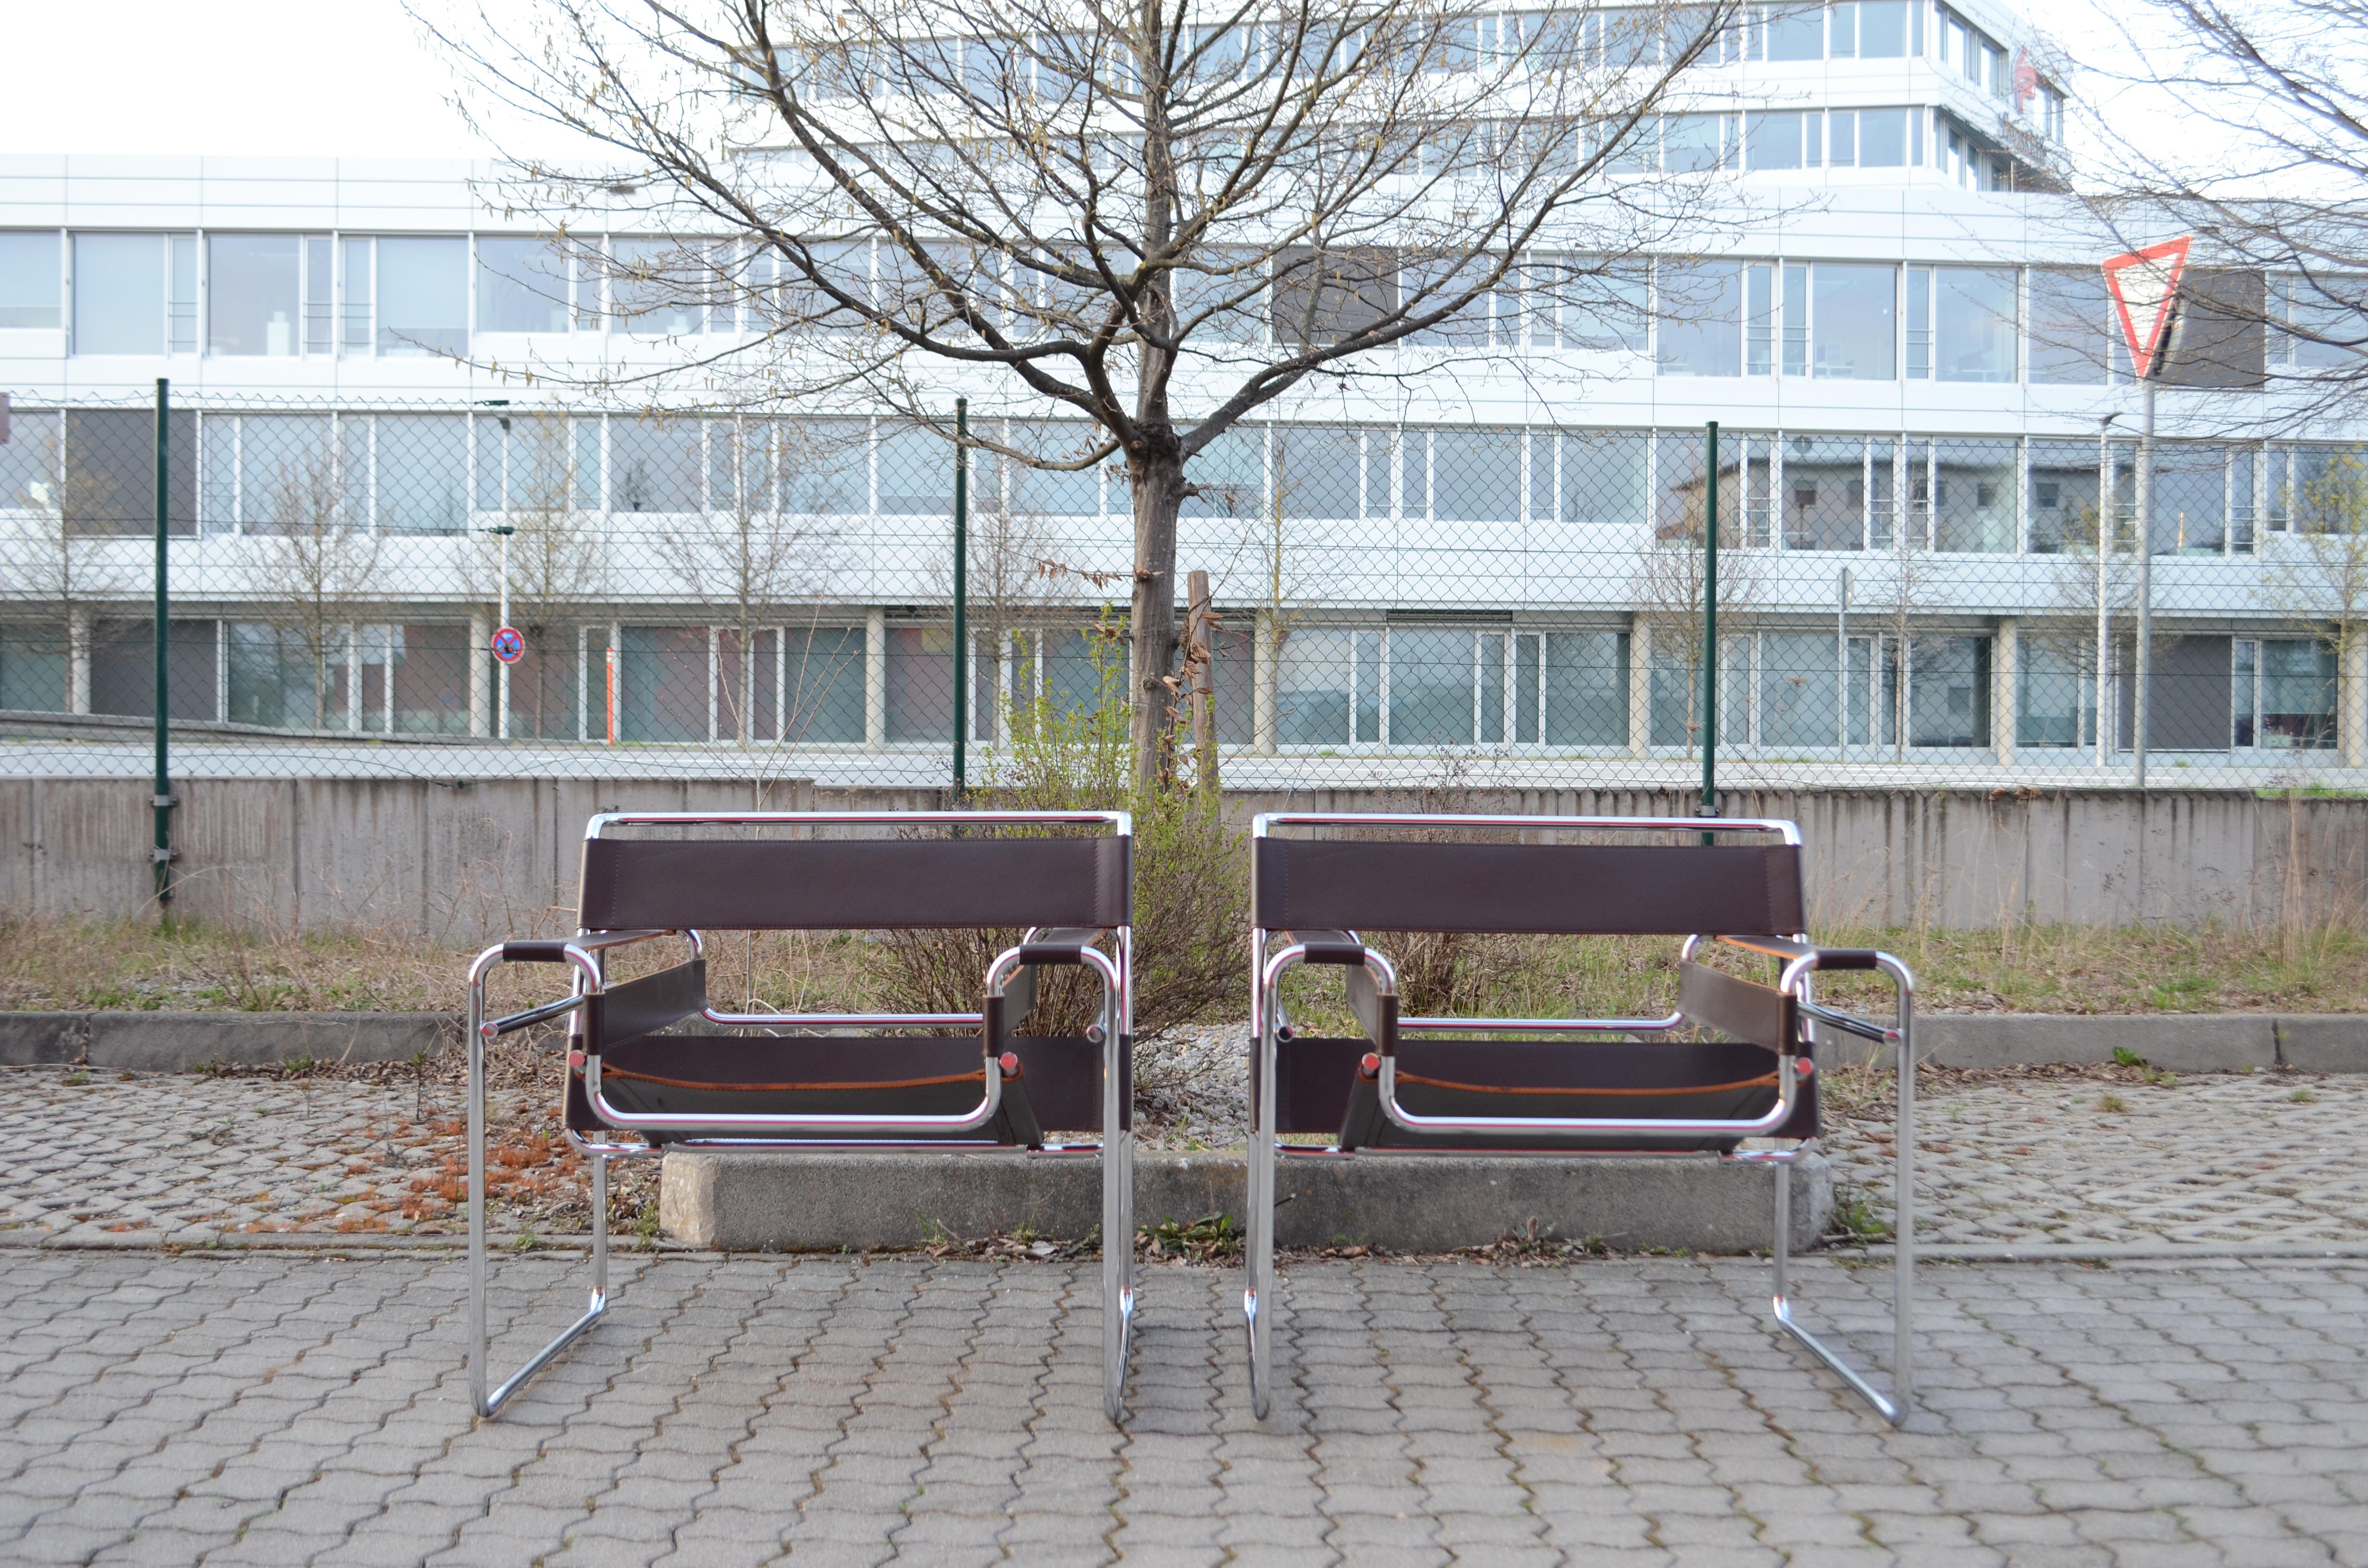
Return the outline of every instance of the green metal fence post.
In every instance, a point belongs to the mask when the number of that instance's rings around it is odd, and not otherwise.
[[[1719,501],[1719,450],[1717,421],[1706,422],[1705,522],[1703,608],[1702,731],[1702,768],[1699,816],[1714,817],[1719,814],[1716,790],[1715,757],[1718,726],[1718,683],[1719,645],[1717,626]],[[1713,835],[1706,833],[1702,836],[1704,845],[1713,843]]]
[[[162,912],[172,897],[170,866],[173,857],[170,813],[175,802],[169,777],[169,603],[168,552],[170,457],[168,379],[160,378],[155,381],[154,625],[154,765],[152,804],[154,823],[153,867],[154,893]]]
[[[967,398],[957,398],[957,441],[953,504],[953,709],[952,785],[954,804],[961,805],[966,794],[966,752],[969,687],[967,632],[967,528],[968,520]]]

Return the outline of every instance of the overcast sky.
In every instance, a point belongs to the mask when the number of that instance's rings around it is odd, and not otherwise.
[[[118,0],[79,5],[70,0],[1,0],[7,15],[7,51],[16,63],[0,101],[0,148],[17,153],[488,157],[495,150],[473,138],[448,102],[457,83],[396,0]]]

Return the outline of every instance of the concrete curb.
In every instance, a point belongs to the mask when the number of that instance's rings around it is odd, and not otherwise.
[[[1533,1221],[1540,1235],[1570,1242],[1592,1236],[1615,1249],[1742,1253],[1770,1245],[1776,1165],[1708,1156],[1445,1155],[1415,1157],[1372,1154],[1344,1158],[1284,1158],[1278,1172],[1278,1244],[1298,1248],[1361,1244],[1400,1252],[1441,1253],[1521,1234]],[[1084,1239],[1100,1222],[1101,1165],[1094,1154],[909,1151],[668,1152],[661,1180],[660,1218],[667,1237],[687,1245],[735,1251],[911,1247],[943,1235],[968,1238],[1030,1228],[1048,1239]],[[1242,1213],[1247,1165],[1240,1154],[1144,1153],[1136,1157],[1136,1221],[1141,1225]],[[1802,1159],[1794,1192],[1794,1245],[1806,1249],[1822,1234],[1834,1203],[1831,1168],[1821,1155]]]
[[[85,1064],[97,1068],[154,1072],[189,1072],[204,1064],[264,1065],[307,1058],[318,1062],[407,1061],[421,1051],[431,1053],[461,1038],[460,1016],[436,1013],[355,1012],[290,1012],[284,1013],[101,1011],[94,1012],[0,1013],[0,1066]]]
[[[2087,1065],[2112,1062],[2117,1048],[2134,1052],[2153,1067],[2181,1073],[2283,1069],[2316,1072],[2368,1072],[2368,1015],[2283,1016],[2264,1014],[2102,1016],[2099,1015],[1937,1014],[1920,1015],[1915,1025],[1919,1062],[1950,1067],[1987,1068],[2055,1063]],[[1844,1062],[1865,1062],[1884,1055],[1864,1042],[1844,1038],[1837,1053]]]

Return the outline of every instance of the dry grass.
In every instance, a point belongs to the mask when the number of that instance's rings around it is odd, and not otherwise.
[[[2302,933],[2027,926],[1994,931],[1834,929],[1819,934],[1835,944],[1883,946],[1915,969],[1923,1011],[2122,1014],[2273,1011],[2328,1013],[2368,1011],[2368,931],[2335,926]],[[245,933],[198,923],[0,918],[0,1009],[390,1010],[457,1011],[469,951],[364,931],[302,935]],[[1448,965],[1443,951],[1406,951],[1409,1011],[1490,1012],[1504,1016],[1665,1013],[1674,992],[1676,944],[1661,939],[1463,938]],[[708,947],[712,993],[730,1002],[793,1009],[860,1006],[888,1001],[883,947],[869,934],[721,936]],[[1287,993],[1294,1019],[1321,1028],[1343,1023],[1338,975],[1301,970]],[[1827,999],[1876,1006],[1888,989],[1867,977],[1835,975],[1824,983]],[[499,971],[498,989],[522,1003],[552,980],[549,970]],[[660,942],[619,961],[619,978],[679,958],[678,945]],[[1247,1014],[1245,985],[1201,1006],[1205,1020],[1235,1019]]]

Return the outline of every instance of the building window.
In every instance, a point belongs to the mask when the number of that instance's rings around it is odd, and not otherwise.
[[[2033,440],[2030,449],[2029,550],[2033,553],[2053,554],[2094,550],[2098,535],[2100,453],[2099,442]]]
[[[197,273],[195,236],[152,233],[77,233],[73,236],[73,353],[154,355],[194,351],[196,345]]]
[[[1853,8],[1856,13],[1856,55],[1862,59],[1894,59],[1922,55],[1925,0],[1861,0]]]
[[[1746,272],[1766,273],[1766,266],[1745,267],[1734,263],[1668,264],[1658,267],[1657,367],[1663,375],[1734,376],[1741,372]]]
[[[381,415],[370,416],[375,483],[373,486],[375,525],[382,531],[407,533],[453,533],[468,527],[468,417],[458,415]]]
[[[438,355],[460,358],[468,352],[468,262],[465,238],[440,237],[380,237],[375,243],[377,348],[381,355]]]
[[[1787,371],[1797,374],[1804,368],[1817,379],[1896,380],[1898,267],[1887,265],[1820,262],[1803,267],[1788,267],[1787,272],[1806,271],[1806,366],[1799,366],[1788,353]],[[1795,305],[1794,290],[1787,287],[1787,309]],[[1787,319],[1788,343],[1793,341],[1794,324]]]
[[[2030,316],[2027,344],[2030,381],[2035,384],[2095,385],[2106,382],[2114,343],[2110,301],[2102,274],[2093,267],[2079,269],[2032,268],[2030,272]]]
[[[555,333],[568,331],[570,320],[569,258],[550,239],[481,237],[476,242],[476,315],[478,331],[514,333]]]
[[[2332,748],[2337,743],[2336,700],[2338,681],[2333,650],[2317,641],[2237,639],[2232,645],[2232,731],[2234,745],[2243,749],[2310,750]]]
[[[1663,116],[1663,167],[1669,173],[1709,173],[1731,166],[1735,158],[1736,116],[1723,113]]]
[[[1930,268],[1936,349],[1934,358],[1937,379],[1945,381],[2011,382],[2017,378],[2017,269],[1944,266]]]
[[[1931,442],[1932,548],[1939,551],[1991,554],[2014,553],[2018,548],[2018,444],[2012,440],[1954,440]]]
[[[0,329],[55,329],[63,325],[61,307],[61,247],[58,233],[0,233]]]
[[[208,298],[207,351],[213,355],[289,357],[299,354],[303,307],[303,242],[294,234],[213,234],[207,237]]]
[[[1821,60],[1825,55],[1825,13],[1823,7],[1772,6],[1763,24],[1765,58],[1769,62],[1794,62]]]
[[[1818,164],[1820,149],[1816,145],[1821,117],[1812,112],[1790,111],[1753,112],[1747,117],[1746,165],[1753,171],[1795,170]]]

